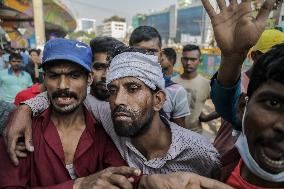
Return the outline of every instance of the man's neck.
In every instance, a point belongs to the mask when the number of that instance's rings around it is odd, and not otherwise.
[[[189,72],[191,73],[184,72],[181,76],[181,78],[188,80],[195,79],[193,78],[197,77],[198,73],[196,71],[194,72]]]
[[[150,123],[151,125],[148,131],[142,135],[136,137],[131,140],[136,149],[141,153],[149,160],[151,159],[165,156],[167,152],[168,151],[172,141],[171,140],[172,138],[170,128],[169,128],[164,124],[160,118],[159,114],[155,115],[152,122]]]
[[[74,112],[67,114],[63,114],[59,112],[52,110],[51,117],[51,119],[56,127],[61,130],[68,130],[78,126],[85,126],[85,118],[84,114],[83,105],[79,106]]]
[[[14,70],[12,69],[13,74],[17,76],[19,76],[21,72],[20,68],[19,70]]]
[[[242,163],[241,169],[240,172],[241,177],[249,183],[253,185],[265,188],[279,188],[283,187],[284,183],[284,182],[278,183],[267,181],[263,179],[260,178],[254,174],[249,170],[245,164],[246,163]]]

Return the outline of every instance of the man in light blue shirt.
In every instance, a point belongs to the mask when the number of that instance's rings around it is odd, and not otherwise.
[[[24,89],[25,89],[33,84],[30,75],[26,72],[22,70],[22,57],[21,55],[16,53],[12,53],[9,58],[9,63],[11,67],[7,69],[0,71],[0,99],[5,100],[3,101],[14,103],[14,99],[17,93]]]

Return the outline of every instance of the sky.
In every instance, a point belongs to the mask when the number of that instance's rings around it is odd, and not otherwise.
[[[72,12],[76,18],[89,18],[96,19],[98,26],[102,23],[104,19],[116,15],[126,18],[128,23],[131,24],[131,20],[134,15],[138,13],[148,13],[152,10],[161,10],[168,7],[173,4],[175,4],[177,0],[61,0]]]

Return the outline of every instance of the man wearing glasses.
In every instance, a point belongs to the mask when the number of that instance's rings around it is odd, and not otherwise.
[[[200,62],[201,52],[198,46],[189,44],[185,46],[184,45],[181,60],[182,65],[184,69],[184,73],[179,76],[172,78],[173,81],[180,84],[185,88],[188,93],[188,99],[189,107],[191,111],[191,115],[185,117],[185,127],[193,131],[200,133],[202,132],[202,127],[201,122],[205,122],[210,121],[218,117],[218,113],[214,112],[208,115],[206,115],[202,112],[205,102],[210,96],[210,84],[209,80],[197,73],[197,69]]]
[[[10,67],[11,68],[0,71],[0,99],[1,99],[7,102],[13,103],[15,97],[18,92],[32,85],[33,85],[32,80],[29,74],[22,69],[23,60],[21,55],[17,53],[12,53],[9,57],[9,61]]]

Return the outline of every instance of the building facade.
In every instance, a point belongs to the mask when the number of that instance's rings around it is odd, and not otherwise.
[[[77,26],[76,31],[94,32],[96,29],[96,20],[94,19],[82,18],[80,18],[76,20],[77,22]]]
[[[124,39],[126,37],[127,31],[127,27],[126,22],[112,21],[107,21],[109,22],[105,22],[104,24],[97,27],[97,36],[105,36],[112,37],[118,39]]]
[[[183,44],[188,43],[204,44],[209,43],[210,39],[210,35],[212,35],[212,30],[210,22],[205,10],[200,2],[202,1],[192,0],[183,1],[179,1],[177,5],[173,5],[167,9],[146,15],[137,15],[131,20],[133,21],[132,26],[135,28],[141,25],[148,25],[154,27],[158,30],[161,35],[164,44],[173,43],[179,43]]]
[[[25,48],[29,47],[34,48],[38,45],[36,42],[39,37],[36,35],[35,28],[36,23],[34,18],[35,12],[40,10],[34,11],[33,0],[0,0],[0,8],[1,6],[0,15],[0,26],[6,34],[5,38],[9,41],[9,45],[14,48]],[[43,5],[41,8],[42,10],[44,26],[40,26],[44,31],[46,40],[56,37],[64,37],[67,33],[75,30],[76,26],[76,22],[71,12],[61,1],[57,0],[41,0]],[[38,0],[34,0],[34,1],[38,3]]]

